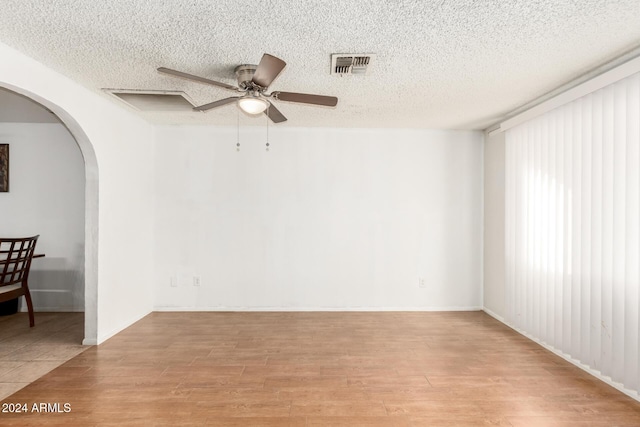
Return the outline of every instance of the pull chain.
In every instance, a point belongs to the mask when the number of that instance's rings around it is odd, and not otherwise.
[[[267,108],[267,115],[266,113],[267,119],[267,136],[266,147],[266,151],[269,152],[269,146],[270,148],[269,139],[269,124],[270,120],[269,115],[269,110],[271,105],[269,103],[269,105]]]
[[[237,109],[237,138],[236,151],[239,152],[240,150],[240,145],[239,126],[239,109]]]

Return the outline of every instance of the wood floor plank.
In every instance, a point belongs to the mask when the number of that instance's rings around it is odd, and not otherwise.
[[[312,416],[307,418],[307,427],[408,427],[412,425],[407,417],[401,416],[381,416],[377,417],[369,416]],[[431,425],[427,423],[421,425]]]
[[[640,426],[640,403],[615,390],[480,312],[433,313],[405,312],[367,313],[363,312],[217,313],[153,313],[99,346],[88,349],[50,372],[47,357],[64,356],[66,349],[47,352],[45,344],[34,347],[38,360],[16,362],[0,372],[4,378],[16,381],[10,374],[23,372],[25,378],[38,379],[28,385],[18,382],[11,384],[6,402],[70,404],[70,413],[1,413],[0,425],[15,426],[99,426],[159,426],[168,425],[217,426],[469,426],[481,425],[514,426],[551,425]],[[19,336],[0,330],[0,348],[27,357]],[[48,332],[36,331],[38,340],[47,340]]]
[[[322,401],[318,402],[298,402],[291,405],[291,416],[321,416],[325,417],[346,416],[375,416],[379,417],[388,415],[382,401],[362,401],[358,402],[344,401]]]

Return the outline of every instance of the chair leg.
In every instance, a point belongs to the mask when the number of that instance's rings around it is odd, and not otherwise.
[[[25,290],[25,294],[24,294],[27,305],[29,318],[30,327],[34,327],[35,324],[34,319],[34,315],[33,306],[29,289],[27,287]]]

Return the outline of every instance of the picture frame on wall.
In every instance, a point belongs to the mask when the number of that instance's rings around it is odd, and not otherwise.
[[[9,144],[0,144],[0,192],[9,192]]]

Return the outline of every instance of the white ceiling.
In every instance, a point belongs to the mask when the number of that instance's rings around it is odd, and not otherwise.
[[[278,126],[395,127],[482,129],[502,118],[507,113],[639,45],[640,41],[640,0],[518,1],[439,0],[435,1],[384,1],[356,0],[346,1],[254,0],[246,3],[235,0],[198,1],[194,0],[109,0],[40,1],[4,0],[0,17],[0,41],[16,48],[117,103],[123,103],[99,89],[183,90],[198,105],[234,94],[218,88],[161,75],[155,71],[160,65],[235,85],[232,69],[240,63],[257,63],[264,51],[286,60],[287,68],[269,89],[339,96],[339,104],[335,109],[280,102],[276,105],[290,120]],[[237,109],[232,104],[206,113],[139,113],[154,123],[190,123],[236,125]],[[331,53],[377,53],[371,72],[365,77],[337,77],[329,74]],[[264,125],[265,118],[242,122]]]

